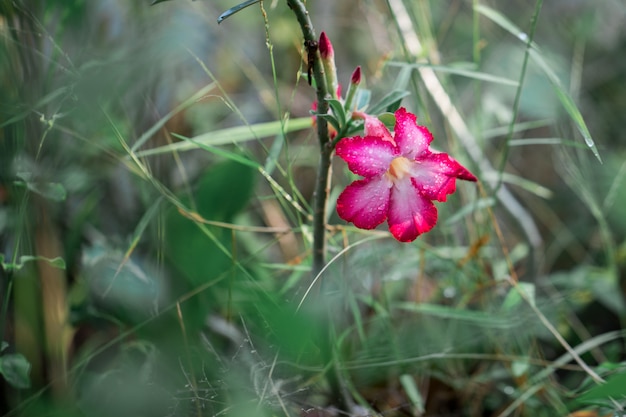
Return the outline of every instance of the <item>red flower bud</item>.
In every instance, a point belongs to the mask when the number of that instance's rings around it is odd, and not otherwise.
[[[338,99],[339,97],[336,93],[338,87],[337,74],[334,57],[334,51],[331,43],[325,32],[321,32],[318,44],[318,48],[324,69],[327,86],[329,91],[334,99]]]
[[[321,32],[319,40],[319,51],[322,59],[326,60],[330,58],[331,60],[334,56],[334,52],[333,47],[330,41],[325,32]]]
[[[361,69],[359,65],[353,72],[351,78],[350,84],[347,92],[346,97],[344,104],[344,108],[349,111],[359,110],[354,108],[353,109],[353,104],[357,91],[362,80]]]
[[[352,74],[351,79],[351,84],[357,85],[360,84],[361,80],[361,67],[359,66],[358,65]]]

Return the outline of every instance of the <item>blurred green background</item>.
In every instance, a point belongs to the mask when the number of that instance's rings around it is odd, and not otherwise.
[[[237,2],[172,0],[151,6],[149,1],[98,0],[0,0],[0,240],[2,296],[1,415],[197,415],[333,415],[330,406],[339,403],[326,377],[335,371],[351,414],[476,416],[483,415],[606,415],[623,407],[624,274],[626,270],[626,142],[623,131],[626,100],[626,5],[621,0],[554,0],[543,3],[534,33],[538,54],[578,109],[596,144],[602,163],[592,155],[543,67],[530,58],[515,106],[516,87],[497,80],[519,82],[527,45],[479,9],[486,6],[529,34],[536,3],[526,1],[310,0],[307,4],[316,32],[325,31],[333,42],[340,82],[345,87],[355,66],[362,65],[367,87],[377,99],[397,87],[412,93],[402,102],[435,134],[434,146],[453,155],[479,177],[484,187],[465,184],[439,208],[440,221],[435,230],[407,246],[381,232],[365,232],[346,227],[335,214],[333,199],[351,179],[345,166],[335,163],[329,206],[329,293],[308,296],[303,311],[295,312],[310,283],[310,212],[318,150],[309,116],[315,93],[304,77],[306,62],[300,27],[284,1],[264,1],[217,24],[218,16]],[[433,69],[476,143],[468,147],[418,70],[405,64],[417,64]],[[493,182],[500,173],[518,213],[494,196]],[[610,382],[599,390],[574,355]],[[329,332],[333,341],[331,367],[322,344]],[[411,32],[422,44],[420,56],[411,55]],[[548,320],[567,342],[557,341],[542,319]],[[471,155],[478,155],[494,168],[489,170]]]

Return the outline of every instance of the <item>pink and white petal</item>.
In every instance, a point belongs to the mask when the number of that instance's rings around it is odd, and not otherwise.
[[[394,140],[386,125],[376,117],[364,113],[365,120],[364,125],[365,136],[375,136],[392,143],[395,144]]]
[[[430,153],[429,146],[433,139],[431,132],[426,127],[417,125],[415,115],[411,113],[407,112],[405,108],[400,108],[395,112],[396,122],[394,130],[394,139],[402,155],[410,159],[413,159]]]
[[[357,136],[356,137],[344,138],[339,141],[336,146],[336,154],[347,162],[349,169],[356,174],[369,178],[377,175],[381,175],[387,171],[392,161],[397,155],[397,151],[392,143],[377,137],[368,136],[364,138]]]
[[[388,223],[390,231],[395,238],[402,242],[410,242],[414,240],[421,234],[427,232],[433,228],[437,221],[437,210],[433,203],[419,192],[413,185],[407,176],[404,180],[396,181],[391,191],[388,218]]]
[[[337,202],[337,211],[339,216],[346,221],[351,222],[359,228],[366,229],[372,229],[379,225],[386,219],[389,206],[390,189],[392,185],[391,181],[384,175],[383,176],[352,182],[339,196]]]
[[[446,201],[447,195],[454,193],[456,186],[456,178],[471,181],[476,181],[476,177],[459,163],[444,153],[438,153],[436,154],[431,154],[412,163],[410,169],[410,175],[414,185],[426,198],[439,201]]]

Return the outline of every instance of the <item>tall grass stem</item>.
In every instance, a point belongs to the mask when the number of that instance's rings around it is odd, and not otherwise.
[[[499,167],[498,166],[499,177],[493,190],[494,195],[497,193],[503,182],[503,174],[508,157],[510,146],[510,142],[515,131],[515,127],[520,105],[522,92],[530,55],[539,14],[542,8],[543,0],[537,0],[533,14],[530,23],[530,30],[526,40],[526,47],[520,73],[518,85],[516,91],[512,112],[512,116],[504,146]]]

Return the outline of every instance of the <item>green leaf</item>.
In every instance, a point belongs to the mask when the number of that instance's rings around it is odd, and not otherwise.
[[[552,84],[556,94],[564,108],[572,120],[583,137],[585,143],[599,161],[602,162],[602,160],[589,130],[582,116],[573,99],[564,88],[556,74],[554,72],[536,49],[530,49],[530,55],[534,60],[543,70]]]
[[[534,120],[523,122],[516,123],[514,126],[513,132],[516,133],[522,132],[542,127],[547,127],[551,125],[553,121],[550,119],[545,119],[543,120]],[[483,137],[486,139],[491,139],[500,136],[507,135],[509,131],[510,127],[509,125],[505,126],[501,126],[489,129],[486,129],[483,133]]]
[[[536,43],[532,42],[530,46],[529,55],[539,66],[544,72],[551,83],[555,92],[561,103],[583,137],[586,145],[592,152],[597,159],[602,163],[602,160],[595,144],[583,118],[573,99],[562,85],[559,78],[544,59]],[[483,5],[478,5],[475,9],[482,14],[512,34],[518,39],[526,44],[528,41],[528,36],[504,16],[495,10]]]
[[[233,267],[233,255],[230,251],[236,241],[232,231],[228,229],[204,225],[204,230],[192,220],[183,215],[173,206],[166,219],[167,254],[174,265],[193,286],[200,284],[218,276]],[[232,160],[226,160],[211,167],[196,181],[194,194],[196,211],[201,218],[210,221],[231,223],[236,215],[247,205],[254,187],[256,169]],[[182,202],[188,206],[193,206],[183,197]]]
[[[595,267],[588,265],[582,265],[568,271],[555,273],[550,276],[550,281],[561,289],[572,290],[588,293],[588,297],[582,297],[585,301],[584,305],[592,301],[597,301],[620,317],[626,310],[626,306],[622,297],[618,280],[618,275],[610,268]],[[569,302],[576,303],[575,298],[571,298]]]
[[[367,111],[371,114],[377,114],[385,112],[393,112],[396,105],[399,105],[402,99],[410,94],[410,93],[404,90],[393,90],[387,94],[377,103],[370,109]]]
[[[50,200],[60,202],[66,200],[67,193],[63,185],[59,183],[47,183],[33,184],[29,184],[29,189],[37,193]]]
[[[218,24],[220,23],[227,18],[247,7],[258,2],[262,0],[248,0],[233,7],[229,9],[220,15],[217,20]]]
[[[140,148],[157,132],[162,129],[169,120],[177,114],[192,106],[216,87],[216,83],[210,83],[199,90],[189,98],[156,122],[155,124],[140,136],[130,149],[135,152]],[[167,0],[160,0],[165,1]]]
[[[479,4],[475,8],[475,10],[491,20],[515,36],[515,37],[524,42],[528,42],[528,35],[527,35],[507,18],[497,11],[487,6]]]
[[[16,175],[23,180],[23,184],[19,181],[15,183],[25,185],[27,189],[47,199],[58,202],[66,200],[67,193],[62,184],[53,182],[42,182],[34,181],[30,172],[20,172]]]
[[[66,269],[66,265],[64,259],[60,257],[49,258],[42,256],[35,256],[23,255],[25,256],[20,256],[19,261],[19,265],[20,269],[26,262],[35,261],[40,261],[38,260],[44,261],[50,264],[50,265],[59,269]]]
[[[272,174],[277,164],[285,142],[285,138],[281,135],[277,135],[274,140],[271,146],[267,157],[265,161],[264,170],[270,175]]]
[[[399,74],[398,74],[394,83],[393,90],[402,91],[406,91],[408,87],[411,77],[412,72],[413,72],[412,68],[408,67],[401,67]]]
[[[224,129],[203,134],[190,138],[185,138],[180,135],[176,136],[187,140],[184,142],[179,142],[151,149],[136,152],[136,156],[139,157],[192,150],[198,148],[200,144],[211,146],[239,143],[276,135],[282,132],[287,133],[311,127],[312,123],[310,116],[296,119],[290,119],[284,122],[276,121],[246,126],[240,126]]]
[[[608,379],[606,384],[599,385],[591,389],[584,394],[577,398],[576,402],[581,403],[591,403],[601,399],[608,400],[612,398],[616,400],[620,400],[626,397],[626,372],[622,371],[620,373],[613,375]]]
[[[140,323],[155,315],[166,302],[169,293],[163,282],[163,277],[149,261],[137,255],[131,257],[129,250],[127,255],[122,251],[103,245],[96,244],[83,249],[83,266],[81,274],[86,285],[86,299],[97,314],[115,322],[120,322],[132,324]]]
[[[197,148],[202,149],[229,160],[234,161],[246,166],[257,169],[261,166],[256,162],[245,157],[238,153],[234,152],[218,147],[203,144],[197,142],[193,140],[177,134],[171,134],[176,138],[187,141],[196,145],[197,145]]]
[[[357,93],[356,102],[357,103],[356,108],[358,110],[365,110],[369,106],[371,98],[371,91],[367,89],[359,89]]]
[[[378,119],[386,126],[390,128],[393,128],[395,124],[396,121],[394,113],[387,112],[386,113],[382,113],[378,115]]]
[[[346,113],[342,103],[338,100],[334,99],[329,99],[327,101],[331,109],[334,116],[338,122],[340,127],[345,126],[346,122]]]
[[[404,374],[400,376],[400,382],[407,396],[411,402],[414,409],[414,415],[422,415],[425,411],[423,398],[420,393],[417,387],[413,376],[408,374]]]
[[[23,119],[29,115],[32,114],[35,109],[39,109],[52,102],[61,96],[70,94],[70,87],[66,86],[61,87],[45,96],[38,102],[33,106],[11,118],[0,123],[0,129],[16,122]]]
[[[526,361],[514,361],[511,365],[511,370],[513,375],[517,378],[519,378],[526,374],[527,374],[530,369],[530,364]]]
[[[398,303],[395,305],[398,309],[447,319],[457,320],[463,322],[468,322],[476,324],[480,326],[491,328],[500,328],[505,329],[510,328],[513,324],[510,317],[499,317],[487,312],[463,309],[432,304],[402,303]]]
[[[516,287],[511,287],[501,307],[503,311],[510,312],[519,306],[525,303],[522,293],[530,300],[531,304],[535,305],[535,293],[536,293],[534,284],[530,283],[523,282],[519,282],[516,289]]]
[[[459,221],[469,214],[475,211],[494,206],[496,202],[494,198],[488,197],[490,198],[479,199],[472,203],[464,206],[458,211],[448,218],[446,220],[443,224],[446,226],[450,226]]]
[[[569,146],[577,148],[583,148],[587,147],[583,144],[570,140],[555,137],[553,138],[534,138],[514,139],[509,142],[509,146],[513,147],[518,146],[524,146],[547,145],[560,145]]]
[[[335,128],[338,132],[341,131],[341,125],[337,118],[330,114],[327,114],[323,115],[318,115],[316,116],[325,120]]]
[[[552,198],[553,194],[551,190],[525,178],[505,172],[500,173],[496,172],[489,172],[483,175],[483,180],[496,180],[501,176],[503,182],[517,186],[544,199],[548,199]]]
[[[20,257],[17,263],[8,262],[4,262],[4,255],[0,253],[0,265],[4,271],[18,271],[23,267],[26,262],[43,260],[49,263],[50,265],[60,269],[65,269],[66,265],[64,259],[60,257],[53,258],[49,258],[41,256],[24,255]]]
[[[443,66],[427,64],[411,64],[399,62],[391,62],[387,65],[414,68],[427,67],[435,70],[433,71],[448,73],[462,76],[467,78],[476,79],[488,82],[512,86],[516,87],[519,83],[517,81],[470,69],[463,68],[459,68],[452,66]]]
[[[0,356],[0,374],[2,374],[7,382],[16,389],[26,389],[30,388],[31,384],[29,375],[31,367],[30,363],[27,360],[22,354],[7,354]]]

